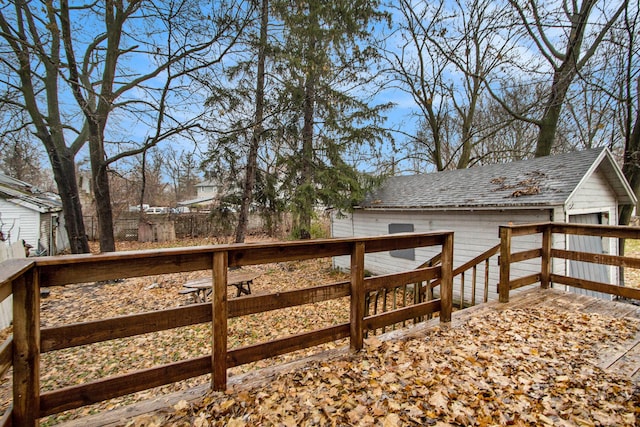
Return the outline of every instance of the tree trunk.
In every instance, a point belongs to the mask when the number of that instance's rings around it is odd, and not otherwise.
[[[535,157],[542,157],[550,155],[552,150],[563,104],[570,85],[577,73],[576,69],[572,64],[567,67],[560,67],[554,74],[554,78],[551,89],[551,93],[546,103],[544,113],[539,123],[539,132],[537,141]]]
[[[314,202],[309,196],[313,185],[313,126],[315,107],[315,73],[313,69],[314,65],[311,65],[311,69],[307,76],[305,84],[304,113],[304,123],[302,133],[302,154],[303,158],[302,179],[304,194],[298,196],[299,205],[298,210],[298,222],[297,226],[300,238],[307,239],[311,237],[311,219]]]
[[[264,96],[265,74],[265,63],[267,36],[268,14],[268,0],[262,0],[261,19],[260,35],[257,71],[255,120],[249,153],[247,159],[246,172],[243,193],[237,227],[236,226],[235,243],[244,243],[248,223],[249,209],[253,199],[253,190],[255,185],[257,165],[257,154],[263,131]]]
[[[91,252],[89,246],[84,223],[81,203],[79,198],[73,154],[68,150],[48,150],[52,169],[62,203],[65,227],[70,244],[70,249],[72,253],[77,254]]]
[[[632,132],[626,143],[624,155],[624,160],[622,169],[625,177],[629,183],[635,195],[640,197],[640,113],[636,112],[636,117]],[[620,209],[618,225],[627,225],[629,224],[634,206],[625,205]]]
[[[92,179],[96,208],[96,212],[98,221],[100,249],[101,252],[111,252],[115,251],[115,240],[113,230],[113,222],[111,204],[110,190],[107,167],[105,163],[105,154],[103,150],[103,146],[99,132],[95,132],[92,128],[89,143],[92,175]]]

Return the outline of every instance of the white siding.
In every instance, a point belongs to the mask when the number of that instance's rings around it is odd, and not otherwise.
[[[24,207],[9,202],[0,198],[0,222],[4,236],[8,239],[8,242],[0,242],[4,246],[0,257],[13,258],[25,256],[24,248],[21,242],[22,239],[36,247],[38,241],[40,213]],[[0,303],[0,328],[6,328],[12,323],[12,296],[10,296]],[[0,258],[0,262],[4,259]]]
[[[388,224],[393,223],[413,224],[415,232],[421,232],[441,230],[454,230],[454,268],[475,257],[499,243],[499,226],[511,222],[515,224],[548,221],[552,218],[549,210],[537,210],[454,211],[356,211],[351,215],[341,219],[334,217],[332,221],[333,237],[362,236],[371,236],[388,234]],[[375,274],[381,274],[416,268],[440,251],[440,247],[429,249],[416,249],[416,256],[414,261],[391,257],[388,252],[373,254],[367,254],[365,259],[366,269]],[[512,279],[520,277],[540,271],[540,261],[538,259],[517,264],[512,267]],[[541,246],[541,236],[526,236],[515,238],[512,244],[514,252]],[[499,269],[495,257],[490,266],[489,289],[491,299],[497,299],[497,285],[499,278]],[[478,268],[476,299],[481,298],[484,278],[484,267]],[[333,265],[343,269],[349,268],[349,257],[336,257]],[[465,282],[465,300],[471,297],[471,279],[468,275]],[[459,292],[459,284],[454,286],[454,298]]]
[[[11,242],[16,242],[22,239],[34,247],[37,247],[39,235],[40,223],[39,225],[40,213],[38,212],[9,202],[0,198],[0,219],[2,223],[2,230],[6,238],[10,232],[10,238]]]
[[[8,259],[15,258],[25,258],[25,253],[24,248],[21,242],[8,243],[0,241],[0,263]],[[0,302],[0,330],[10,326],[12,322],[13,295],[10,295]]]
[[[617,201],[613,191],[602,172],[596,171],[577,187],[573,194],[569,198],[566,203],[566,210],[568,214],[592,213],[594,212],[607,211],[613,206],[617,206]]]
[[[578,187],[567,202],[565,222],[575,222],[570,220],[573,216],[576,218],[590,214],[602,214],[602,219],[601,223],[607,225],[617,225],[618,209],[618,202],[616,198],[615,193],[609,184],[603,172],[599,168],[595,173],[586,178]],[[618,239],[614,238],[602,238],[602,245],[603,253],[614,255],[618,255]],[[609,283],[618,284],[619,280],[619,272],[617,268],[613,266],[606,266],[610,278]],[[569,262],[567,261],[564,266],[565,272],[568,271]],[[568,236],[565,239],[567,246],[570,238]],[[597,295],[597,293],[588,293],[591,295]],[[592,280],[597,280],[597,278],[592,278]],[[570,290],[574,288],[566,287]]]

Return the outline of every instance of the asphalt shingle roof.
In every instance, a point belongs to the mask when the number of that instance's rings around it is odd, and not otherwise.
[[[380,188],[369,195],[359,206],[365,208],[451,208],[545,206],[561,205],[565,202],[601,154],[604,148],[593,149],[503,164],[498,164],[418,175],[390,177]]]

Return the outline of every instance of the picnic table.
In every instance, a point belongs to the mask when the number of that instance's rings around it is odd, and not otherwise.
[[[251,294],[251,283],[261,274],[256,272],[232,270],[227,273],[227,286],[235,286],[237,290],[237,298],[244,294],[248,295]],[[207,298],[211,293],[212,289],[212,277],[204,277],[202,278],[194,279],[187,282],[183,285],[183,289],[178,292],[181,294],[193,294],[194,298],[197,302],[205,302]]]

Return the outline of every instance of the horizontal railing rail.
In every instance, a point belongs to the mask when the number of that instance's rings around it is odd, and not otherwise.
[[[363,345],[363,335],[366,331],[439,311],[441,322],[451,321],[451,279],[453,252],[453,232],[440,232],[396,234],[387,236],[271,243],[225,245],[102,254],[36,258],[14,263],[3,263],[0,275],[0,297],[14,296],[14,320],[13,335],[0,348],[0,372],[6,372],[13,366],[13,405],[2,418],[2,423],[24,426],[36,425],[39,418],[120,396],[210,373],[212,388],[218,390],[226,389],[227,369],[340,339],[349,338],[351,350],[360,350]],[[79,323],[40,328],[40,289],[46,287],[211,269],[212,290],[211,302],[175,308]],[[212,329],[211,354],[44,392],[40,390],[40,354],[53,351],[210,322]],[[261,264],[329,257],[351,255],[351,280],[265,295],[252,295],[227,301],[226,277],[228,268]],[[232,318],[345,297],[349,298],[350,322],[229,350],[227,339],[227,321]],[[364,254],[368,253],[431,246],[441,246],[441,265],[372,278],[364,278]],[[366,292],[388,289],[404,284],[433,279],[441,280],[441,299],[400,308],[383,314],[366,315],[364,304]]]
[[[640,239],[640,229],[636,227],[581,224],[555,223],[540,223],[536,224],[500,226],[501,247],[500,280],[499,286],[500,302],[507,302],[509,298],[509,291],[540,282],[543,289],[554,283],[612,295],[625,298],[640,300],[640,289],[632,288],[573,277],[553,272],[552,267],[553,259],[568,260],[636,269],[640,268],[640,259],[617,255],[601,254],[554,248],[552,246],[553,234],[595,236],[595,237],[625,239]],[[541,258],[541,272],[514,279],[510,278],[510,267],[513,263],[526,261],[535,258]],[[542,247],[518,252],[511,252],[512,237],[530,235],[542,234]]]

